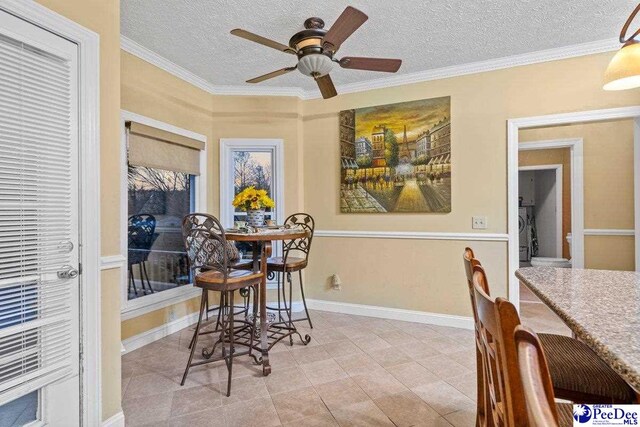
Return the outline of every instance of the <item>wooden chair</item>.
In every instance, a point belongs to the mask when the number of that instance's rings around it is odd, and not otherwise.
[[[558,427],[558,417],[552,383],[547,363],[540,340],[532,330],[523,326],[517,326],[515,333],[515,341],[517,350],[519,371],[523,390],[529,424],[532,427]]]
[[[274,272],[277,274],[278,294],[278,312],[281,313],[280,296],[280,291],[282,291],[282,300],[284,304],[284,310],[287,314],[290,322],[307,320],[311,329],[313,326],[306,303],[302,274],[302,270],[306,268],[311,247],[315,225],[315,221],[311,215],[304,213],[296,213],[287,217],[284,223],[285,226],[296,227],[306,230],[309,234],[305,237],[291,240],[287,240],[283,242],[283,257],[272,257],[267,259],[267,268],[269,272]],[[292,285],[292,273],[298,272],[298,277],[301,295],[306,317],[306,318],[291,320]],[[287,299],[285,289],[285,278],[289,285],[289,305],[287,305]]]
[[[516,327],[520,326],[520,320],[514,305],[502,298],[493,299],[483,290],[487,288],[486,274],[481,266],[475,266],[473,275],[474,297],[478,319],[478,326],[483,366],[484,377],[488,400],[485,404],[488,426],[527,427],[529,423],[522,382],[518,368],[518,362],[514,335]],[[572,417],[571,404],[557,404],[557,412],[560,426],[572,426]]]
[[[214,216],[203,214],[191,214],[184,217],[183,222],[183,238],[187,254],[194,271],[199,271],[194,277],[194,286],[202,288],[202,293],[199,317],[192,340],[190,354],[182,380],[181,385],[185,383],[189,370],[193,366],[224,360],[228,371],[227,397],[230,395],[233,363],[233,358],[244,355],[252,355],[253,342],[256,317],[254,312],[253,321],[235,320],[234,305],[235,291],[244,288],[252,288],[254,298],[253,307],[258,308],[258,288],[263,276],[261,272],[230,269],[232,263],[224,230],[218,220]],[[210,291],[219,292],[221,296],[220,337],[209,352],[203,348],[202,353],[205,360],[193,362],[193,357],[201,330],[204,315],[206,311]],[[235,348],[234,337],[235,333],[247,328],[251,328],[249,347],[247,351],[237,352]],[[217,344],[221,344],[222,350],[222,356],[217,358],[211,358]],[[235,327],[236,322],[240,323],[240,328]],[[227,342],[230,347],[224,347]]]
[[[486,417],[487,412],[485,406],[488,399],[485,395],[486,389],[484,385],[484,370],[481,351],[481,344],[478,326],[479,326],[478,319],[476,311],[474,295],[473,278],[473,267],[481,264],[475,258],[473,249],[466,247],[463,257],[464,263],[474,320],[474,326],[476,349],[476,372],[477,376],[476,383],[477,387],[476,396],[477,409],[476,410],[476,427],[483,427],[488,425]],[[488,289],[484,292],[488,293]]]
[[[538,336],[542,344],[547,358],[556,397],[580,403],[633,403],[637,401],[636,394],[630,386],[589,348],[586,344],[574,338],[561,335],[541,333]],[[481,263],[474,257],[473,250],[466,248],[463,258],[473,307],[474,299],[472,288],[472,273],[477,267],[481,267]],[[485,275],[482,283],[485,294],[490,295],[489,285]]]

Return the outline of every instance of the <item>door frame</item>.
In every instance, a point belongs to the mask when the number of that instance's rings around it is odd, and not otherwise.
[[[636,177],[640,176],[640,106],[623,107],[607,109],[555,114],[511,119],[507,120],[507,156],[508,240],[508,298],[519,310],[519,282],[515,275],[515,271],[519,268],[518,235],[518,172],[519,130],[532,128],[628,119],[634,120],[634,169]],[[635,240],[636,270],[640,269],[640,184],[634,187],[635,203]]]
[[[82,249],[80,253],[80,330],[82,354],[80,360],[80,390],[81,420],[84,425],[100,425],[102,420],[101,369],[101,340],[100,231],[100,122],[99,37],[96,33],[61,15],[33,1],[25,2],[21,0],[0,0],[0,9],[77,44],[79,55],[78,61],[79,91],[79,178],[81,183],[79,199],[80,213],[80,234],[79,241]]]
[[[522,142],[518,143],[518,151],[570,148],[570,154],[571,216],[571,231],[572,235],[571,252],[572,268],[584,268],[584,238],[585,234],[584,223],[584,175],[583,171],[584,165],[584,145],[583,138],[568,138],[564,139],[543,140]]]
[[[556,189],[555,187],[556,210],[556,256],[558,258],[562,258],[563,236],[562,237],[563,213],[563,164],[544,164],[542,165],[520,166],[518,167],[519,172],[524,171],[546,171],[550,170],[555,171]]]

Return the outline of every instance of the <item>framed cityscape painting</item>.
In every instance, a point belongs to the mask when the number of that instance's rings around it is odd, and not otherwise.
[[[436,98],[340,111],[340,164],[341,168],[340,197],[341,213],[400,213],[404,212],[423,213],[446,213],[451,211],[451,138],[450,97]]]

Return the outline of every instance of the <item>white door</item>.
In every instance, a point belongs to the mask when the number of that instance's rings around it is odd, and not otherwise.
[[[80,380],[79,288],[78,125],[78,50],[75,44],[0,10],[0,425],[46,424],[53,426],[74,426],[80,424]]]

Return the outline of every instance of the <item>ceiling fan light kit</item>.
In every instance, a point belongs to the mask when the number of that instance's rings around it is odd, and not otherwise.
[[[329,74],[333,67],[333,61],[327,56],[323,54],[309,54],[300,58],[297,68],[303,75],[314,77],[320,77]]]
[[[342,43],[362,25],[368,18],[366,14],[348,5],[329,30],[324,30],[324,21],[316,17],[308,18],[304,23],[305,29],[293,35],[289,41],[289,46],[277,42],[241,29],[232,29],[231,34],[272,48],[290,54],[295,54],[298,58],[298,63],[294,66],[285,68],[248,80],[247,83],[256,83],[285,74],[296,69],[305,75],[314,78],[322,95],[326,99],[338,95],[335,87],[329,75],[335,63],[339,64],[341,68],[385,72],[397,72],[403,61],[397,59],[354,57],[345,57],[340,60],[334,57]]]
[[[627,38],[626,34],[630,25],[636,16],[640,11],[640,4],[638,4],[625,23],[620,34],[620,41],[623,45],[621,49],[617,52],[610,62],[605,72],[605,83],[603,87],[604,90],[624,90],[640,87],[640,44],[636,39],[640,33],[640,29],[636,30],[631,36]]]

